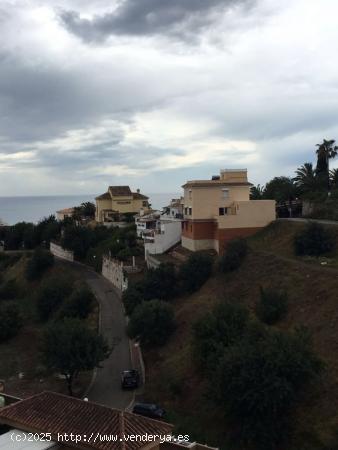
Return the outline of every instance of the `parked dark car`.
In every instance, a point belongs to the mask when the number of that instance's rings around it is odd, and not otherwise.
[[[133,408],[133,413],[156,419],[162,419],[165,415],[165,410],[161,408],[157,405],[156,404],[144,403],[136,403]]]
[[[121,373],[121,385],[123,389],[132,388],[136,388],[139,386],[140,382],[140,376],[138,371],[136,370],[127,370]]]

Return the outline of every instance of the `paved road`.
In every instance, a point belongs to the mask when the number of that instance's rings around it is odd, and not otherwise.
[[[72,269],[80,273],[83,278],[91,288],[100,304],[101,314],[101,333],[107,340],[113,350],[108,359],[103,362],[102,368],[97,370],[95,379],[89,391],[86,395],[89,400],[111,407],[121,409],[126,409],[133,399],[133,392],[129,391],[123,391],[120,386],[120,377],[121,371],[131,368],[129,341],[126,332],[126,323],[122,304],[111,283],[100,275],[82,265],[76,263],[62,262],[62,264],[71,264]]]

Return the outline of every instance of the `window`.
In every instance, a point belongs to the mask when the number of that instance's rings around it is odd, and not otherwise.
[[[190,206],[189,211],[189,215],[192,215],[192,208]]]
[[[189,190],[189,198],[191,201],[192,197],[192,190]]]
[[[188,215],[188,209],[186,206],[184,210],[185,210],[185,215]]]
[[[219,208],[219,214],[220,216],[227,215],[228,211],[228,208],[224,207],[220,207],[222,208]]]
[[[148,202],[147,201],[143,201],[142,203],[143,207],[147,207],[148,206]]]
[[[225,188],[223,190],[222,188],[223,199],[225,199],[229,198],[229,189]]]

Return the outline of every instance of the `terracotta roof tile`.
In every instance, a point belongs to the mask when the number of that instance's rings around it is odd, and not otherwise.
[[[132,193],[129,186],[110,186],[109,188],[109,192],[114,196],[131,196],[132,194]]]
[[[109,193],[110,192],[107,192],[103,194],[97,197],[96,196],[96,200],[110,200],[111,198],[111,197]]]
[[[121,411],[71,397],[51,392],[44,392],[0,409],[0,422],[27,432],[51,433],[53,441],[58,441],[58,434],[77,434],[82,436],[115,435],[120,437],[124,435],[153,435],[157,434],[163,436],[172,434],[172,425],[130,413]],[[93,442],[94,437],[90,442],[67,442],[67,446],[82,449],[109,450],[139,450],[147,443],[137,442],[114,442],[106,440]]]

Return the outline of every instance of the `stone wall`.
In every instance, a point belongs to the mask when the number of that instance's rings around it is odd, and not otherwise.
[[[125,291],[128,287],[128,280],[125,274],[124,266],[122,262],[116,259],[105,256],[104,255],[102,263],[102,275],[107,279],[121,292]]]
[[[74,252],[72,251],[66,250],[64,249],[59,245],[55,243],[51,242],[50,245],[50,252],[56,257],[70,261],[74,261]]]

